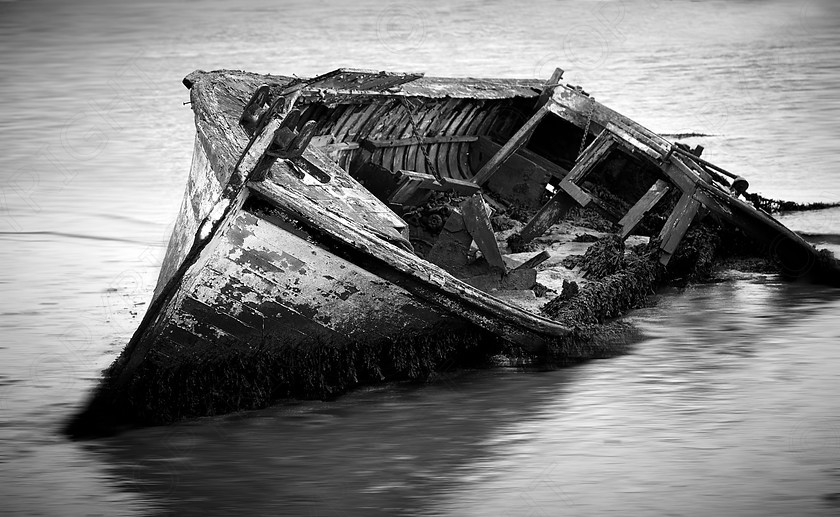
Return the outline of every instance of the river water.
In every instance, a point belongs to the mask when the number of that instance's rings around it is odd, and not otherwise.
[[[759,276],[659,293],[652,306],[629,314],[644,333],[629,355],[553,371],[484,370],[439,377],[424,385],[389,385],[353,392],[335,401],[288,403],[259,411],[132,431],[107,439],[73,443],[57,433],[128,340],[148,303],[189,170],[194,125],[181,78],[194,69],[232,68],[307,76],[346,66],[454,76],[547,77],[559,65],[570,83],[582,85],[599,100],[662,133],[704,133],[685,141],[706,146],[706,157],[749,178],[753,191],[772,197],[803,201],[840,201],[840,30],[840,10],[830,1],[784,2],[658,0],[398,3],[318,1],[236,3],[205,0],[186,2],[0,1],[0,175],[0,514],[59,515],[236,514],[295,515],[836,515],[840,508],[840,339],[838,291]],[[783,216],[784,221],[819,244],[840,253],[840,209]]]

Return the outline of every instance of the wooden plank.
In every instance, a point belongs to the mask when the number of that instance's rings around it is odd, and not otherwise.
[[[423,183],[423,179],[409,176],[403,176],[400,181],[396,190],[388,197],[388,202],[394,204],[403,204],[411,198]]]
[[[566,215],[572,207],[577,206],[577,203],[565,190],[559,189],[556,194],[544,205],[526,225],[519,234],[520,239],[522,243],[526,243],[541,235],[562,217]]]
[[[462,202],[460,206],[464,220],[464,224],[478,247],[491,267],[506,270],[488,215],[487,208],[480,193],[477,193],[468,199]]]
[[[675,157],[678,161],[685,165],[686,168],[691,172],[707,183],[712,183],[712,177],[706,169],[701,166],[693,160],[687,156],[683,156]]]
[[[667,265],[692,221],[697,213],[701,205],[694,197],[694,190],[688,192],[684,192],[674,209],[669,216],[660,233],[660,237],[661,241],[660,246],[662,253],[660,261],[663,265]]]
[[[347,151],[355,150],[360,148],[359,144],[355,142],[343,142],[339,143],[328,144],[323,146],[323,150],[327,153],[339,153]],[[310,145],[314,145],[314,138],[312,142]]]
[[[652,147],[641,142],[636,136],[622,128],[614,124],[611,123],[605,128],[622,140],[630,150],[638,150],[654,160],[660,160],[664,154]]]
[[[693,172],[675,156],[671,156],[670,161],[663,165],[661,169],[664,174],[683,192],[689,191],[693,191],[700,178]]]
[[[311,145],[318,147],[323,147],[333,143],[335,137],[331,134],[324,135],[314,136],[311,141]]]
[[[478,136],[464,135],[445,135],[441,136],[421,137],[413,137],[397,139],[363,139],[361,142],[364,147],[373,149],[377,148],[394,147],[400,147],[416,145],[427,145],[445,143],[473,142],[477,140]]]
[[[662,180],[657,180],[643,196],[631,208],[618,223],[622,228],[619,235],[622,240],[626,238],[636,228],[643,218],[645,214],[655,206],[667,193],[670,189],[668,183]]]
[[[564,180],[575,183],[583,179],[600,161],[604,159],[616,144],[614,138],[610,135],[608,131],[602,131],[600,135],[587,146],[575,165]]]
[[[498,169],[500,165],[525,144],[540,121],[544,118],[548,111],[547,106],[542,106],[513,136],[508,142],[504,144],[497,154],[493,156],[471,180],[478,185],[483,185]]]
[[[566,178],[559,183],[559,188],[566,191],[580,206],[585,207],[593,200],[593,197],[577,185]]]
[[[469,181],[449,178],[445,178],[443,182],[438,181],[435,177],[429,174],[414,171],[400,170],[397,174],[398,181],[405,177],[409,177],[421,181],[419,188],[437,191],[453,191],[459,194],[466,195],[472,195],[479,191],[480,187]]]
[[[397,73],[363,69],[339,68],[293,86],[299,86],[299,89],[326,89],[343,90],[357,92],[378,92],[413,81],[424,76],[424,73]]]
[[[529,259],[525,262],[515,268],[514,270],[531,269],[535,268],[542,263],[551,258],[551,254],[548,251],[544,250],[543,251]]]

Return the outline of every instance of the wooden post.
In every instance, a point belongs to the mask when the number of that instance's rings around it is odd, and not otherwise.
[[[538,101],[539,105],[545,104],[552,96],[557,86],[559,86],[564,73],[564,70],[558,67],[554,71],[548,80],[545,84]]]
[[[645,214],[655,206],[667,193],[670,189],[669,185],[664,180],[657,180],[656,182],[623,217],[618,223],[622,228],[619,235],[622,240],[626,239],[629,234],[636,228],[643,218]]]
[[[478,185],[482,185],[487,182],[504,162],[521,147],[527,142],[535,128],[548,112],[547,104],[540,107],[537,111],[513,136],[479,171],[471,180]]]

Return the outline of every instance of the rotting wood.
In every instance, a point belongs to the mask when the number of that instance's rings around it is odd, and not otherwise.
[[[668,162],[662,165],[661,170],[682,192],[692,191],[700,181],[700,177],[690,169],[675,156],[671,156]]]
[[[488,215],[488,210],[480,193],[476,193],[465,201],[460,205],[466,228],[472,236],[476,244],[491,268],[496,268],[505,271],[506,267],[502,258]]]
[[[251,188],[285,207],[292,216],[308,226],[319,228],[327,235],[359,251],[376,257],[398,271],[415,279],[418,283],[404,288],[428,298],[495,334],[515,332],[505,337],[513,342],[526,344],[530,348],[539,347],[543,339],[537,338],[539,331],[547,335],[566,335],[569,329],[550,320],[487,297],[482,293],[458,280],[436,266],[428,263],[409,252],[396,247],[378,238],[357,224],[321,207],[312,201],[295,196],[271,182],[250,183]],[[426,291],[433,286],[433,291]],[[529,341],[535,339],[539,342]]]
[[[656,181],[644,195],[631,208],[618,223],[621,227],[619,235],[622,240],[626,239],[635,229],[642,220],[647,212],[654,208],[670,189],[670,187],[666,181],[660,179]]]
[[[420,188],[424,181],[424,178],[406,174],[402,174],[398,181],[396,190],[388,197],[388,202],[392,204],[400,205],[404,204],[411,199]]]
[[[552,225],[563,217],[573,208],[578,205],[577,203],[565,190],[559,189],[552,197],[528,222],[518,234],[518,239],[520,243],[525,244],[540,236],[548,230]]]
[[[566,182],[577,183],[581,181],[593,170],[595,166],[603,160],[616,145],[616,141],[611,135],[609,131],[604,130],[589,144],[578,159],[576,164],[564,179]]]
[[[521,147],[525,144],[537,126],[549,111],[547,104],[540,107],[537,111],[513,136],[510,140],[504,144],[497,154],[492,157],[472,179],[473,182],[479,185],[483,185],[498,169],[501,164]]]
[[[565,191],[582,207],[586,207],[589,203],[593,201],[593,197],[576,184],[564,178],[559,184],[559,188]]]
[[[389,198],[389,203],[401,204],[409,200],[416,191],[422,189],[433,191],[440,191],[444,192],[449,191],[462,195],[472,195],[479,191],[480,187],[469,181],[453,179],[449,178],[442,181],[437,180],[433,175],[413,171],[399,170],[396,175],[398,183],[397,189]]]
[[[545,104],[553,94],[556,88],[562,84],[560,82],[564,74],[564,70],[558,67],[554,70],[552,74],[546,82],[540,95],[538,102],[539,106]]]
[[[515,270],[526,269],[534,269],[541,264],[550,258],[551,258],[551,254],[548,251],[544,250],[529,259],[525,262],[513,269]]]
[[[660,233],[660,251],[661,249],[660,261],[663,265],[667,265],[698,211],[701,205],[699,201],[694,197],[694,189],[688,192],[684,192],[674,209],[669,216],[664,225]]]
[[[418,145],[428,145],[446,143],[473,142],[477,140],[478,136],[468,135],[442,135],[444,136],[422,137],[413,137],[398,139],[383,140],[369,139],[365,139],[361,140],[361,144],[367,148],[371,149],[387,147],[398,147]]]

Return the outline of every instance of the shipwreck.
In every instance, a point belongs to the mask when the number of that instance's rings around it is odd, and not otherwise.
[[[622,344],[597,336],[602,323],[639,304],[663,279],[688,278],[708,270],[720,256],[740,250],[786,277],[840,285],[837,261],[776,221],[748,191],[748,181],[701,158],[702,149],[672,142],[596,101],[581,88],[563,84],[560,68],[547,80],[433,78],[418,74],[341,69],[309,79],[231,71],[195,72],[186,77],[196,124],[194,155],[185,195],[149,308],[132,338],[67,431],[75,437],[126,423],[153,424],[265,406],[285,397],[331,397],[357,385],[389,379],[424,378],[434,371],[505,355],[565,363],[620,353]]]

